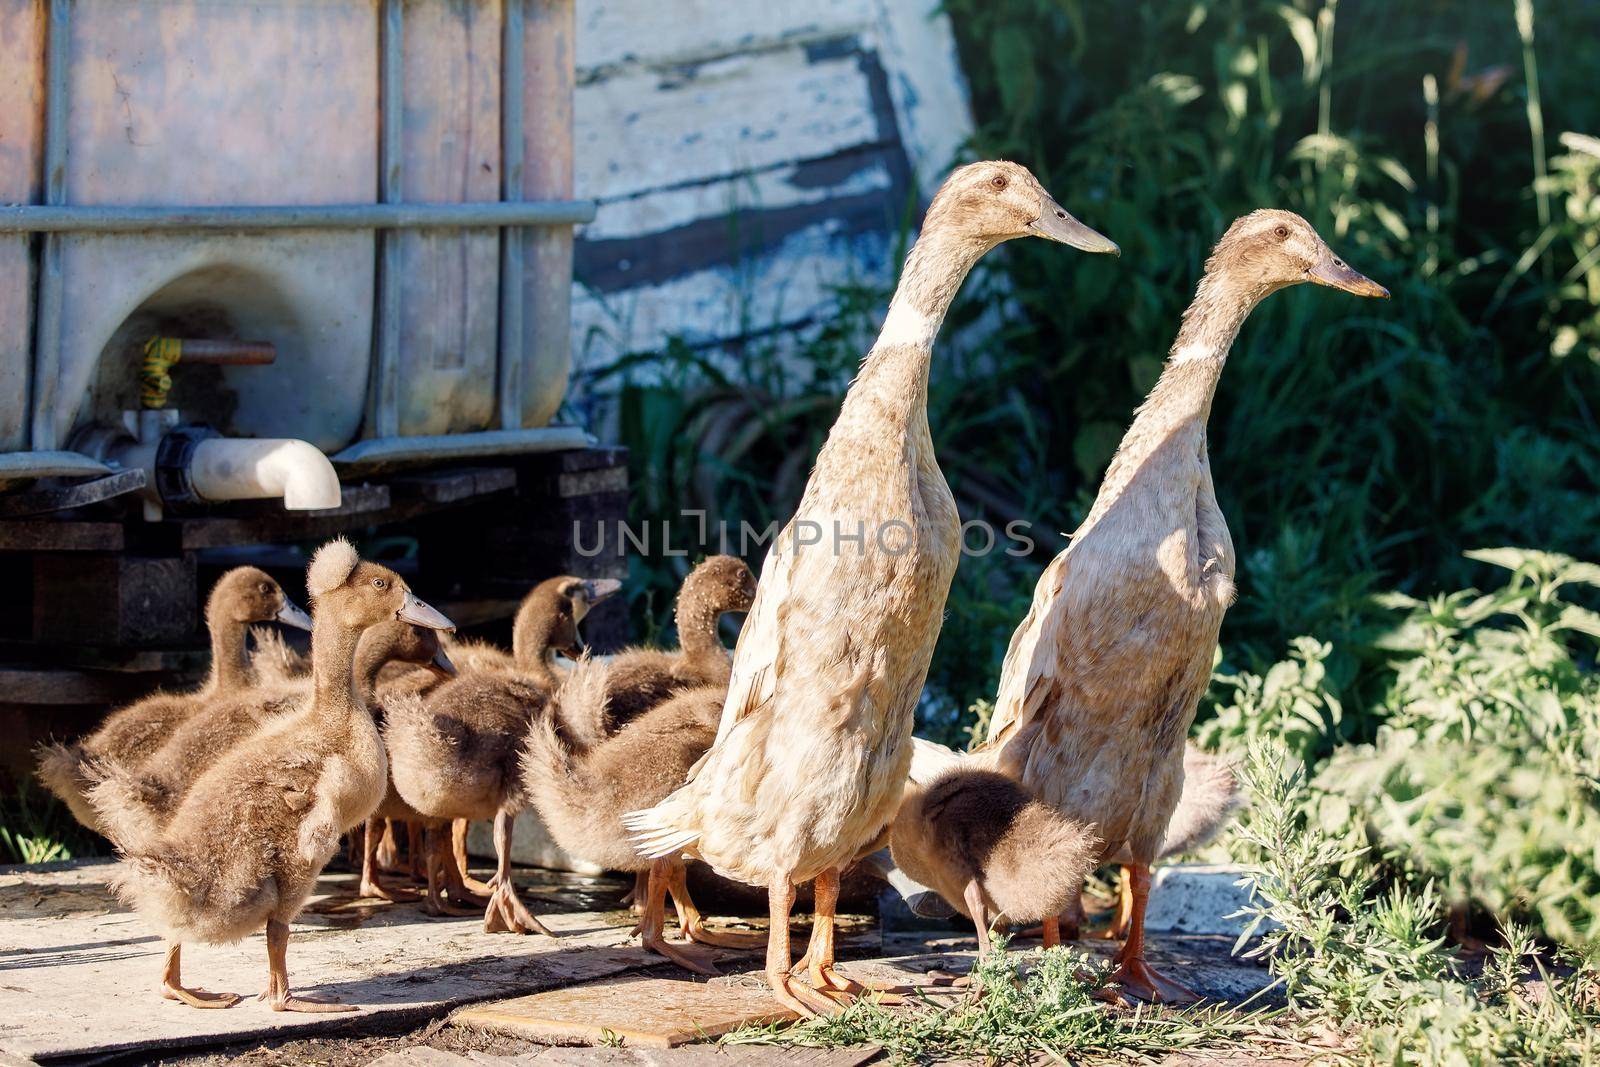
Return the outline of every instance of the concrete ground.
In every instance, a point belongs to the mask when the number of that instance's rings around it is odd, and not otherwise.
[[[633,918],[614,904],[625,887],[621,881],[526,869],[517,873],[526,900],[561,937],[486,935],[476,918],[431,919],[412,905],[351,906],[352,875],[327,874],[311,909],[295,924],[289,947],[290,976],[295,992],[337,997],[362,1009],[342,1016],[275,1013],[252,997],[266,984],[264,940],[259,934],[233,946],[185,946],[183,975],[193,985],[245,994],[248,999],[225,1011],[198,1011],[161,999],[155,990],[163,947],[157,934],[110,895],[105,885],[111,864],[101,861],[0,870],[0,1067],[17,1061],[324,1064],[330,1067],[374,1063],[392,1067],[492,1067],[503,1064],[616,1064],[759,1063],[847,1067],[873,1059],[877,1050],[810,1050],[761,1047],[658,1049],[549,1048],[528,1040],[450,1024],[450,1014],[465,1005],[643,973],[688,978],[628,940]],[[841,947],[845,973],[898,980],[962,974],[971,966],[976,941],[956,928],[907,929],[891,917],[887,934],[868,918],[842,924]],[[1265,970],[1229,958],[1230,936],[1171,933],[1155,937],[1153,958],[1171,963],[1189,984],[1212,999],[1238,1003],[1268,984]],[[715,982],[755,986],[761,963],[757,953],[727,953],[719,963],[728,976]]]

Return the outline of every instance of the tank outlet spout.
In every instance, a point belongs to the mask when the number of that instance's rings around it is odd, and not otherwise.
[[[240,439],[216,437],[199,441],[194,447],[189,471],[195,493],[204,500],[281,499],[285,510],[318,510],[338,507],[341,501],[340,481],[329,459],[311,443],[296,439]]]

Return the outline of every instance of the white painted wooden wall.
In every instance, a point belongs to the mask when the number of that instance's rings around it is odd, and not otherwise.
[[[579,4],[575,126],[578,194],[599,200],[598,217],[579,232],[574,299],[574,364],[578,373],[606,366],[621,353],[656,350],[675,334],[698,346],[805,325],[831,304],[829,287],[853,279],[882,280],[892,276],[891,241],[914,198],[924,204],[971,131],[970,110],[949,23],[928,0],[586,0]]]

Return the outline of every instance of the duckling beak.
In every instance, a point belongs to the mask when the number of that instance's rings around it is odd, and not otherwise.
[[[292,602],[285,599],[282,606],[276,615],[275,622],[309,631],[313,629],[313,622],[309,614]]]
[[[454,632],[455,626],[450,620],[437,610],[407,590],[403,604],[396,612],[396,618],[407,623],[432,629]]]
[[[1120,256],[1119,246],[1101,234],[1077,220],[1063,209],[1049,195],[1041,196],[1041,212],[1039,218],[1027,228],[1031,235],[1063,243],[1080,250],[1091,253],[1107,253]]]
[[[1338,289],[1363,297],[1388,299],[1390,294],[1387,289],[1351,268],[1340,259],[1330,253],[1308,271],[1308,279],[1318,284]]]
[[[590,607],[600,603],[620,591],[622,584],[618,579],[592,579],[583,581],[584,592]]]
[[[427,665],[428,669],[440,677],[448,679],[457,675],[459,671],[450,659],[445,649],[441,647],[437,650],[432,659]]]

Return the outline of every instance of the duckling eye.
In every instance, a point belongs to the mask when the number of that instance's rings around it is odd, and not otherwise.
[[[380,591],[386,588],[387,584],[384,578],[378,577],[374,577],[371,581],[372,586]]]
[[[1274,232],[1277,237],[1281,239],[1286,239],[1289,233],[1287,226],[1280,225],[1275,228]]]
[[[272,591],[271,583],[263,582],[259,584],[259,591],[264,594],[270,594]]]
[[[1007,179],[1002,175],[996,175],[991,179],[991,183],[995,189],[1000,190],[1005,188],[1007,184]]]

